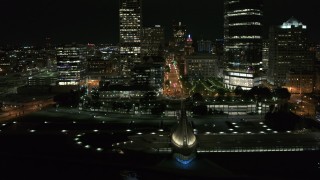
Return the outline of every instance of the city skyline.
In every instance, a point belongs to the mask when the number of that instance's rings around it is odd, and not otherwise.
[[[95,179],[202,179],[250,178],[255,179],[310,179],[320,172],[320,39],[316,33],[320,30],[313,17],[319,15],[313,3],[296,3],[285,0],[201,0],[190,3],[180,0],[169,1],[165,0],[67,0],[3,0],[1,15],[0,62],[0,152],[5,156],[1,160],[2,177],[11,177],[1,179],[16,179],[21,175],[26,179],[36,178],[73,179],[88,177]]]
[[[70,0],[66,2],[59,0],[55,1],[51,0],[40,1],[34,0],[27,1],[15,0],[10,1],[6,0],[3,3],[3,10],[0,14],[3,18],[1,32],[2,36],[0,45],[11,44],[43,44],[45,37],[51,37],[54,43],[69,43],[73,42],[84,43],[118,43],[119,39],[119,15],[118,10],[119,4],[116,0],[106,1],[96,0],[90,1],[78,1]],[[188,29],[188,33],[192,34],[193,39],[223,39],[223,0],[213,1],[205,0],[201,0],[196,4],[190,4],[180,0],[172,1],[159,1],[143,1],[142,9],[143,19],[143,27],[149,27],[158,24],[165,27],[166,37],[170,35],[173,20],[180,21],[187,25]],[[319,14],[312,2],[308,3],[303,3],[292,2],[285,0],[279,2],[275,0],[264,0],[264,34],[266,38],[268,27],[271,25],[279,25],[293,16],[308,26],[308,30],[313,41],[319,42],[320,38],[315,34],[320,30],[320,26],[312,20]]]

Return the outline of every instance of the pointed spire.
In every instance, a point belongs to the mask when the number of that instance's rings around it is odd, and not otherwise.
[[[187,40],[188,42],[192,42],[193,41],[190,34],[189,33]]]
[[[190,124],[187,119],[185,104],[184,100],[181,100],[181,107],[179,123],[177,128],[172,135],[172,141],[176,146],[180,148],[185,147],[191,147],[195,145],[196,143],[196,137]]]

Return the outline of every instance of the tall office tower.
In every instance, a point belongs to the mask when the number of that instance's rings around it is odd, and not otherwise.
[[[216,62],[216,56],[212,54],[206,53],[202,53],[196,54],[196,53],[192,55],[186,57],[186,72],[190,81],[197,81],[200,79],[207,79],[211,77],[214,77],[217,69]]]
[[[225,73],[226,77],[225,83],[227,87],[232,89],[238,86],[249,89],[257,85],[258,80],[253,80],[257,77],[256,74],[261,68],[262,56],[262,22],[263,14],[262,7],[263,5],[262,0],[224,0],[224,39],[225,45],[224,49],[225,53],[225,63],[226,69]]]
[[[264,71],[268,70],[269,64],[269,41],[267,40],[263,40],[262,55],[262,67]]]
[[[4,75],[10,72],[11,66],[9,59],[7,56],[7,52],[0,50],[0,76],[3,75]]]
[[[320,44],[316,45],[315,50],[315,55],[316,59],[315,66],[315,81],[314,81],[315,83],[314,88],[315,86],[314,93],[315,93],[319,95],[320,93],[320,45],[318,45]]]
[[[174,23],[173,26],[173,45],[177,50],[182,51],[183,51],[185,45],[185,41],[187,37],[187,26],[182,24],[181,22],[177,22],[179,23]]]
[[[184,49],[185,55],[192,55],[194,52],[193,41],[190,34],[189,34],[187,39],[185,41],[185,47]]]
[[[163,89],[164,73],[164,69],[163,69],[165,62],[164,58],[157,56],[149,57],[151,56],[147,57],[143,57],[143,64],[136,66],[135,67],[132,71],[133,71],[132,79],[133,81],[133,85],[137,86],[141,86],[148,87],[157,92],[161,93]]]
[[[142,16],[142,0],[120,0],[119,14],[120,22],[120,48],[119,53],[120,57],[120,69],[122,77],[130,77],[130,73],[132,68],[136,65],[141,63],[141,38]]]
[[[316,57],[319,62],[320,60],[320,44],[316,45],[316,49],[315,47],[316,53]]]
[[[80,51],[81,50],[77,47],[72,45],[65,45],[67,46],[59,47],[56,50],[57,56],[57,60],[58,80],[58,85],[64,86],[67,85],[79,85],[81,71],[83,70],[81,62]]]
[[[141,51],[141,55],[142,57],[147,56],[161,56],[163,55],[164,41],[164,29],[159,25],[155,25],[155,27],[147,27],[142,29],[142,36]]]
[[[99,49],[99,47],[98,47],[93,44],[89,44],[87,45],[86,56],[86,74],[89,78],[90,79],[98,79],[101,77],[99,76],[105,75],[107,67],[107,60],[103,59],[103,54]]]
[[[198,52],[203,53],[211,53],[213,49],[212,48],[212,42],[209,40],[205,40],[201,39],[203,40],[197,41],[198,48]]]
[[[312,73],[314,64],[314,52],[310,50],[310,44],[307,39],[307,26],[303,24],[294,18],[290,18],[288,21],[279,26],[273,27],[270,28],[269,35],[269,53],[270,57],[269,62],[268,80],[272,85],[279,86],[284,86],[289,79],[287,76],[289,72],[293,78],[292,73],[297,74],[308,74]]]
[[[222,39],[216,39],[213,43],[213,49],[212,47],[213,51],[212,49],[213,54],[217,54],[219,56],[223,56],[224,52],[224,40]]]
[[[216,55],[216,67],[215,76],[221,78],[222,78],[225,76],[223,75],[225,66],[224,59],[224,40],[222,39],[216,39],[213,43],[213,47],[212,54]]]

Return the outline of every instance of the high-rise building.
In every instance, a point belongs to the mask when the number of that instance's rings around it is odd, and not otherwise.
[[[207,79],[211,77],[214,77],[216,70],[217,66],[216,65],[216,56],[213,54],[202,53],[198,54],[194,54],[186,57],[187,71],[188,79],[192,81],[197,81],[200,79]]]
[[[0,76],[3,75],[4,75],[10,72],[10,66],[11,68],[10,64],[11,66],[9,59],[8,59],[5,51],[1,51],[0,49]]]
[[[162,57],[156,56],[145,56],[143,59],[143,64],[135,66],[135,68],[131,71],[133,71],[132,80],[133,80],[132,84],[138,86],[147,86],[154,90],[154,91],[159,92],[161,93],[163,89],[164,73],[164,67],[165,61]]]
[[[269,62],[268,79],[267,77],[269,83],[276,86],[284,86],[288,81],[287,77],[288,73],[293,74],[293,73],[300,74],[309,74],[313,71],[315,59],[314,52],[310,50],[310,44],[307,38],[307,26],[303,24],[294,18],[290,18],[290,19],[279,26],[271,27],[269,37],[269,53],[270,57]]]
[[[179,23],[174,23],[173,26],[173,45],[177,50],[182,51],[183,51],[185,45],[185,41],[187,37],[187,26],[182,24],[181,22],[177,22]]]
[[[263,16],[262,5],[263,5],[262,0],[224,0],[224,47],[225,63],[224,61],[225,69],[225,83],[227,87],[232,89],[239,86],[245,89],[249,89],[259,84],[259,71],[261,70],[262,60],[262,21]],[[232,81],[230,79],[232,73]]]
[[[223,78],[224,68],[225,68],[224,57],[224,40],[222,39],[216,39],[213,43],[212,53],[215,55],[216,55],[216,67],[215,76],[221,78]]]
[[[319,45],[315,45],[315,60],[316,58],[315,66],[315,70],[314,68],[315,73],[314,88],[314,93],[318,94],[319,96],[320,92],[320,45],[318,44]],[[320,118],[320,113],[319,116]]]
[[[141,53],[142,57],[145,56],[162,56],[163,52],[164,44],[164,30],[160,25],[156,25],[153,27],[147,27],[142,29],[142,36]]]
[[[184,49],[185,55],[192,55],[194,52],[193,41],[190,34],[189,34],[187,39],[185,41],[185,47]]]
[[[261,61],[262,57],[262,20],[263,16],[262,7],[262,0],[225,0],[224,5],[225,10],[224,15],[224,27],[225,49],[227,63],[229,66],[229,68],[244,70],[251,66],[259,65]]]
[[[96,76],[98,77],[102,75],[105,75],[107,67],[107,61],[103,58],[103,54],[99,49],[99,47],[94,44],[88,44],[86,48],[86,75],[89,76],[93,77]]]
[[[205,40],[201,39],[203,40],[197,41],[198,48],[198,52],[201,53],[211,53],[213,49],[212,48],[212,42],[209,40]]]
[[[289,72],[286,76],[286,82],[285,86],[289,91],[290,93],[295,94],[308,94],[313,93],[316,88],[314,85],[315,77],[313,73],[312,72],[308,73],[308,72],[301,73]]]
[[[80,52],[80,48],[73,45],[68,45],[60,47],[56,48],[57,54],[57,64],[58,76],[58,80],[57,84],[61,86],[68,85],[79,85],[80,79],[80,75],[83,69],[81,61]]]
[[[264,71],[268,70],[269,64],[269,42],[268,40],[264,40],[263,42],[262,53],[262,67]]]
[[[137,64],[141,64],[141,38],[142,16],[142,0],[120,0],[119,14],[120,22],[120,48],[119,53],[120,57],[120,69],[122,77],[130,77],[130,73],[132,68]]]

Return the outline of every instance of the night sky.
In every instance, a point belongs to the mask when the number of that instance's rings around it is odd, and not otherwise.
[[[117,43],[119,34],[118,0],[1,0],[1,8],[0,12],[1,22],[0,30],[1,36],[0,41],[0,45],[9,44],[41,44],[47,36],[52,38],[54,43],[68,43],[72,42],[85,43]],[[173,20],[181,21],[188,26],[188,33],[191,33],[195,40],[203,38],[212,40],[223,37],[223,0],[198,0],[194,1],[178,0],[144,0],[143,5],[143,22],[144,26],[151,26],[159,24],[165,27],[168,37]],[[264,14],[265,24],[265,29],[271,25],[278,25],[293,16],[307,25],[312,39],[317,42],[320,42],[320,36],[316,33],[320,32],[320,26],[319,22],[316,18],[320,17],[320,13],[317,1],[313,0],[294,1],[292,0],[265,0]]]

